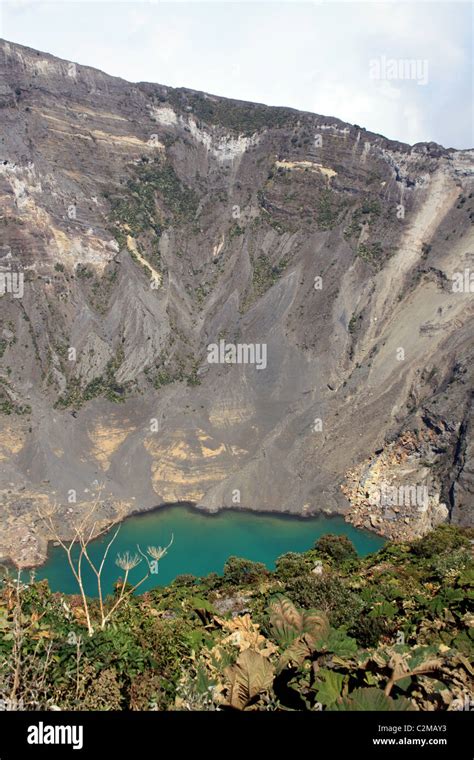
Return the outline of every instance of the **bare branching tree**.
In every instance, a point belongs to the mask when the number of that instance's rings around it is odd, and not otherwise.
[[[138,554],[130,554],[129,550],[122,554],[117,554],[116,563],[125,573],[118,597],[110,608],[106,609],[102,583],[102,577],[105,563],[110,550],[120,530],[117,520],[112,522],[101,528],[95,516],[102,492],[99,492],[91,507],[81,519],[72,526],[72,537],[69,541],[62,538],[56,520],[58,513],[58,507],[54,506],[47,511],[38,508],[38,514],[48,527],[52,536],[65,551],[70,568],[78,585],[89,636],[94,634],[90,604],[85,590],[84,569],[87,563],[95,575],[100,617],[100,628],[104,629],[107,623],[118,607],[146,581],[152,572],[156,572],[157,564],[165,555],[173,542],[173,535],[167,547],[148,547],[145,554],[137,544]],[[115,524],[117,526],[106,545],[99,563],[95,563],[90,555],[89,545],[92,540],[111,531]],[[131,571],[142,563],[144,557],[146,564],[146,572],[135,585],[128,587],[128,578]]]
[[[125,571],[125,576],[122,582],[119,597],[103,620],[103,627],[118,607],[125,599],[136,591],[149,577],[154,570],[152,563],[157,563],[158,559],[162,559],[166,554],[173,542],[173,534],[170,541],[166,547],[157,547],[151,546],[147,548],[147,553],[143,552],[137,544],[137,547],[139,552],[145,560],[147,569],[145,575],[133,586],[127,589],[128,576],[130,571],[139,565],[143,561],[138,554],[132,555],[127,551],[124,555],[117,554],[116,564]]]

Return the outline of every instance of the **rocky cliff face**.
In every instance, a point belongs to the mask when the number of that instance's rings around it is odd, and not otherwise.
[[[56,502],[66,536],[75,517],[101,493],[100,520],[169,502],[188,501],[208,510],[230,507],[310,513],[319,511],[346,512],[349,519],[389,535],[417,535],[443,519],[472,524],[473,469],[471,405],[474,254],[474,151],[447,150],[436,144],[404,145],[328,117],[234,101],[153,84],[135,84],[7,42],[0,42],[0,383],[1,529],[0,554],[30,565],[44,557],[47,536],[35,507]],[[211,362],[210,345],[217,344],[216,362]]]

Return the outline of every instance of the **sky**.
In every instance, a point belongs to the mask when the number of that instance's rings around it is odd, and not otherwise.
[[[218,95],[274,105],[288,106],[348,121],[402,142],[435,141],[447,147],[474,148],[473,36],[473,4],[461,0],[442,2],[403,0],[398,2],[319,0],[305,2],[242,0],[236,3],[225,0],[203,1],[119,0],[64,0],[49,3],[41,0],[0,0],[0,37],[134,81],[148,81],[176,87],[187,87]]]

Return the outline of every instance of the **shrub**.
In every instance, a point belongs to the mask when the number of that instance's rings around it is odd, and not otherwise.
[[[365,615],[361,615],[349,630],[349,635],[355,638],[360,646],[366,648],[376,647],[382,636],[386,636],[392,634],[396,627],[394,623],[389,624],[385,618],[379,617],[369,617]]]
[[[470,552],[464,547],[452,552],[446,553],[435,557],[432,565],[435,576],[441,581],[450,580],[454,580],[465,568],[469,566],[471,559]]]
[[[161,710],[166,709],[168,702],[167,694],[163,687],[163,680],[160,674],[155,671],[148,670],[135,678],[131,686],[130,693],[130,708],[137,711],[156,710]]]
[[[191,587],[197,584],[197,579],[194,575],[190,574],[183,574],[176,576],[172,584],[178,586]]]
[[[122,693],[122,683],[113,667],[106,668],[98,671],[92,662],[88,659],[81,657],[79,669],[76,663],[67,668],[63,661],[61,669],[53,673],[47,671],[46,662],[44,666],[47,677],[49,676],[47,686],[51,697],[50,702],[40,703],[35,709],[50,709],[51,703],[63,710],[119,710],[124,708],[125,702]]]
[[[333,576],[318,578],[310,574],[306,576],[299,576],[288,583],[286,589],[288,597],[295,603],[305,609],[318,609],[327,613],[331,625],[335,627],[342,625],[353,625],[364,606],[364,602],[358,595],[346,588],[342,581],[338,578]]]
[[[276,573],[284,582],[298,576],[309,573],[310,566],[304,556],[300,554],[292,552],[289,552],[279,557],[276,561]]]
[[[84,679],[84,684],[78,700],[81,709],[90,711],[97,710],[118,710],[123,708],[123,701],[121,693],[121,685],[117,674],[113,667],[108,668],[97,673],[92,665],[93,664],[89,664],[89,679]],[[88,670],[84,667],[84,676]]]
[[[381,243],[377,241],[372,243],[363,243],[358,246],[357,255],[365,261],[379,268],[381,267],[384,254],[384,251]]]
[[[425,558],[430,558],[465,547],[469,548],[469,541],[466,537],[462,535],[456,527],[448,525],[441,525],[433,531],[415,542],[411,546],[411,551],[417,556]]]
[[[339,563],[345,560],[353,559],[357,559],[357,553],[353,544],[350,539],[343,535],[326,534],[315,542],[315,549],[319,552],[329,557]]]
[[[224,582],[233,585],[252,583],[263,578],[269,574],[266,566],[262,563],[232,556],[225,562],[223,576]]]

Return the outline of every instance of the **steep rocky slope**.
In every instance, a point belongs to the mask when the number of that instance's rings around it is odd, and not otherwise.
[[[188,501],[206,509],[235,507],[308,513],[320,510],[346,512],[349,519],[390,536],[419,535],[442,520],[472,524],[472,294],[469,288],[470,267],[474,267],[474,152],[447,149],[435,144],[404,145],[329,117],[234,101],[148,83],[131,84],[95,70],[3,41],[0,45],[0,270],[4,293],[0,300],[1,554],[28,565],[44,557],[47,536],[35,507],[57,503],[65,536],[74,518],[101,492],[100,520],[169,502]],[[221,342],[266,347],[265,363],[208,363],[208,345]]]

